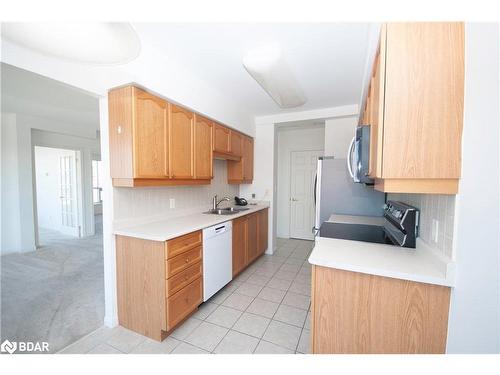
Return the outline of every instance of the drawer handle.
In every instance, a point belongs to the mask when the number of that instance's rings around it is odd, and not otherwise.
[[[185,263],[189,263],[189,258],[186,258]]]

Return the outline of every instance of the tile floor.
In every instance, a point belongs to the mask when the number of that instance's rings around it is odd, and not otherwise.
[[[315,242],[311,241],[278,238],[278,248],[272,256],[265,255],[260,258],[208,301],[201,305],[197,311],[161,343],[152,340],[122,327],[110,328],[102,327],[61,351],[61,353],[150,353],[195,354],[200,353],[277,354],[310,353],[310,297],[311,267],[307,260]]]

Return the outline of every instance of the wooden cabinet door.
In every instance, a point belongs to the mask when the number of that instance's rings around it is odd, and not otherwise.
[[[256,259],[259,254],[258,249],[258,215],[255,213],[247,215],[248,222],[247,227],[247,246],[248,260],[247,264],[251,262]]]
[[[170,104],[170,177],[176,179],[190,179],[194,177],[194,173],[193,158],[194,154],[193,150],[194,126],[194,114],[176,105]]]
[[[242,155],[243,141],[243,137],[240,133],[231,130],[230,133],[231,147],[230,152],[232,155],[241,157]]]
[[[370,144],[369,167],[369,176],[373,178],[382,178],[382,155],[384,111],[384,93],[385,87],[384,83],[385,77],[386,39],[386,29],[384,24],[381,33],[379,49],[375,60],[371,85],[371,89],[372,103],[370,121]]]
[[[456,179],[460,177],[461,162],[461,139],[463,115],[464,87],[464,23],[428,22],[389,23],[386,27],[386,37],[387,51],[386,55],[385,102],[383,138],[383,155],[382,178],[387,179]]]
[[[268,208],[265,209],[258,212],[258,255],[263,254],[267,250],[268,244]]]
[[[245,216],[233,220],[232,235],[232,263],[233,277],[244,269],[247,264],[247,217]]]
[[[212,147],[213,139],[213,122],[201,116],[195,115],[194,134],[194,174],[196,179],[209,179],[213,178],[213,164]]]
[[[227,128],[219,124],[215,123],[214,126],[214,140],[213,151],[217,152],[226,153],[230,153],[230,129]]]
[[[243,141],[243,180],[250,182],[253,180],[253,160],[254,156],[253,147],[253,139],[249,137],[245,137]]]
[[[134,98],[133,102],[135,115],[134,122],[134,150],[133,154],[134,166],[134,178],[165,178],[169,176],[168,159],[169,154],[168,145],[168,103],[165,101],[138,88],[134,88]]]

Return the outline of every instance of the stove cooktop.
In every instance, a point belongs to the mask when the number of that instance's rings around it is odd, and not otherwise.
[[[386,234],[383,227],[381,226],[358,224],[352,224],[338,223],[324,222],[321,226],[319,233],[320,237],[332,238],[368,242],[386,244],[394,244]]]

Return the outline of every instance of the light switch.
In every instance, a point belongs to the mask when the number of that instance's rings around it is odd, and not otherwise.
[[[174,198],[170,198],[170,209],[175,209],[175,200]]]

